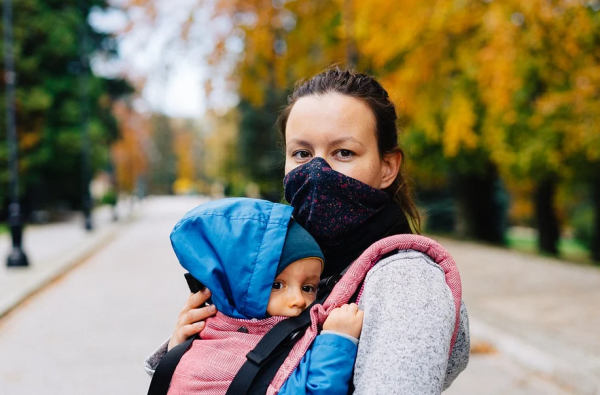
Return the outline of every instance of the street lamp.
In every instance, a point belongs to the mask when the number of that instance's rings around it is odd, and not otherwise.
[[[80,32],[80,86],[82,113],[81,121],[82,123],[82,149],[81,153],[82,157],[82,206],[85,223],[85,229],[89,231],[93,230],[92,215],[92,200],[90,191],[91,171],[91,146],[89,124],[89,71],[90,73],[88,50],[89,52],[89,42],[87,28],[87,22],[86,2],[80,0],[78,5],[81,13]]]
[[[13,247],[7,259],[7,267],[28,267],[28,260],[22,248],[22,234],[23,226],[20,212],[19,195],[18,152],[18,146],[16,128],[15,101],[15,93],[16,75],[14,69],[13,36],[12,19],[12,0],[4,0],[3,7],[4,41],[4,50],[6,94],[6,114],[9,179],[9,194],[10,198],[9,211],[9,222],[12,238],[12,243]]]

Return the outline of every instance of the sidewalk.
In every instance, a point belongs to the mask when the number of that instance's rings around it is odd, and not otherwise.
[[[570,393],[600,395],[600,268],[580,265],[473,243],[442,239],[441,243],[453,256],[460,270],[463,286],[463,298],[469,311],[472,345],[481,342],[490,344],[500,352],[525,366],[553,379],[568,389]]]
[[[25,226],[23,240],[23,248],[29,260],[29,266],[24,268],[7,268],[6,259],[12,247],[11,233],[0,235],[0,317],[5,315],[28,297],[54,280],[107,244],[116,236],[117,231],[135,215],[131,210],[131,203],[127,201],[118,205],[119,222],[112,222],[112,210],[106,206],[95,209],[93,215],[93,222],[94,228],[91,232],[85,231],[82,216],[76,214],[71,221],[54,224]]]

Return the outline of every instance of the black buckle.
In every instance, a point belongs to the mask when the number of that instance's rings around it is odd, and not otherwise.
[[[281,345],[286,346],[295,344],[299,337],[303,335],[306,329],[301,329],[296,331],[295,331],[288,335],[286,339],[282,341]],[[252,349],[246,356],[247,359],[258,366],[262,366],[268,358],[265,357],[257,353]]]
[[[321,301],[326,298],[335,286],[343,276],[341,274],[338,274],[322,279],[319,283],[317,294],[317,300]]]
[[[253,363],[259,366],[260,366],[264,363],[265,359],[263,356],[251,350],[246,356],[247,359]]]
[[[296,331],[291,333],[282,343],[284,345],[290,345],[295,343],[298,338],[299,337],[303,335],[304,330],[298,330]]]
[[[341,273],[336,275],[330,276],[327,280],[325,286],[330,290],[332,290],[342,277]]]

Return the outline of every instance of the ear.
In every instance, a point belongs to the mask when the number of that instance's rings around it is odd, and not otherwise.
[[[402,152],[391,152],[393,153],[386,154],[382,160],[382,173],[381,178],[380,189],[384,189],[390,186],[396,178],[399,172],[402,160]]]

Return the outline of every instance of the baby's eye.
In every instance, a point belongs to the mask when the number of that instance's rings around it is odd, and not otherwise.
[[[313,293],[316,292],[316,287],[312,285],[304,285],[302,288],[303,292],[309,293]]]
[[[303,150],[299,150],[292,153],[292,157],[293,157],[296,159],[308,159],[311,157],[311,153],[309,151]]]
[[[279,281],[275,281],[274,283],[273,281],[272,289],[274,289],[278,290],[283,288],[283,283]]]

